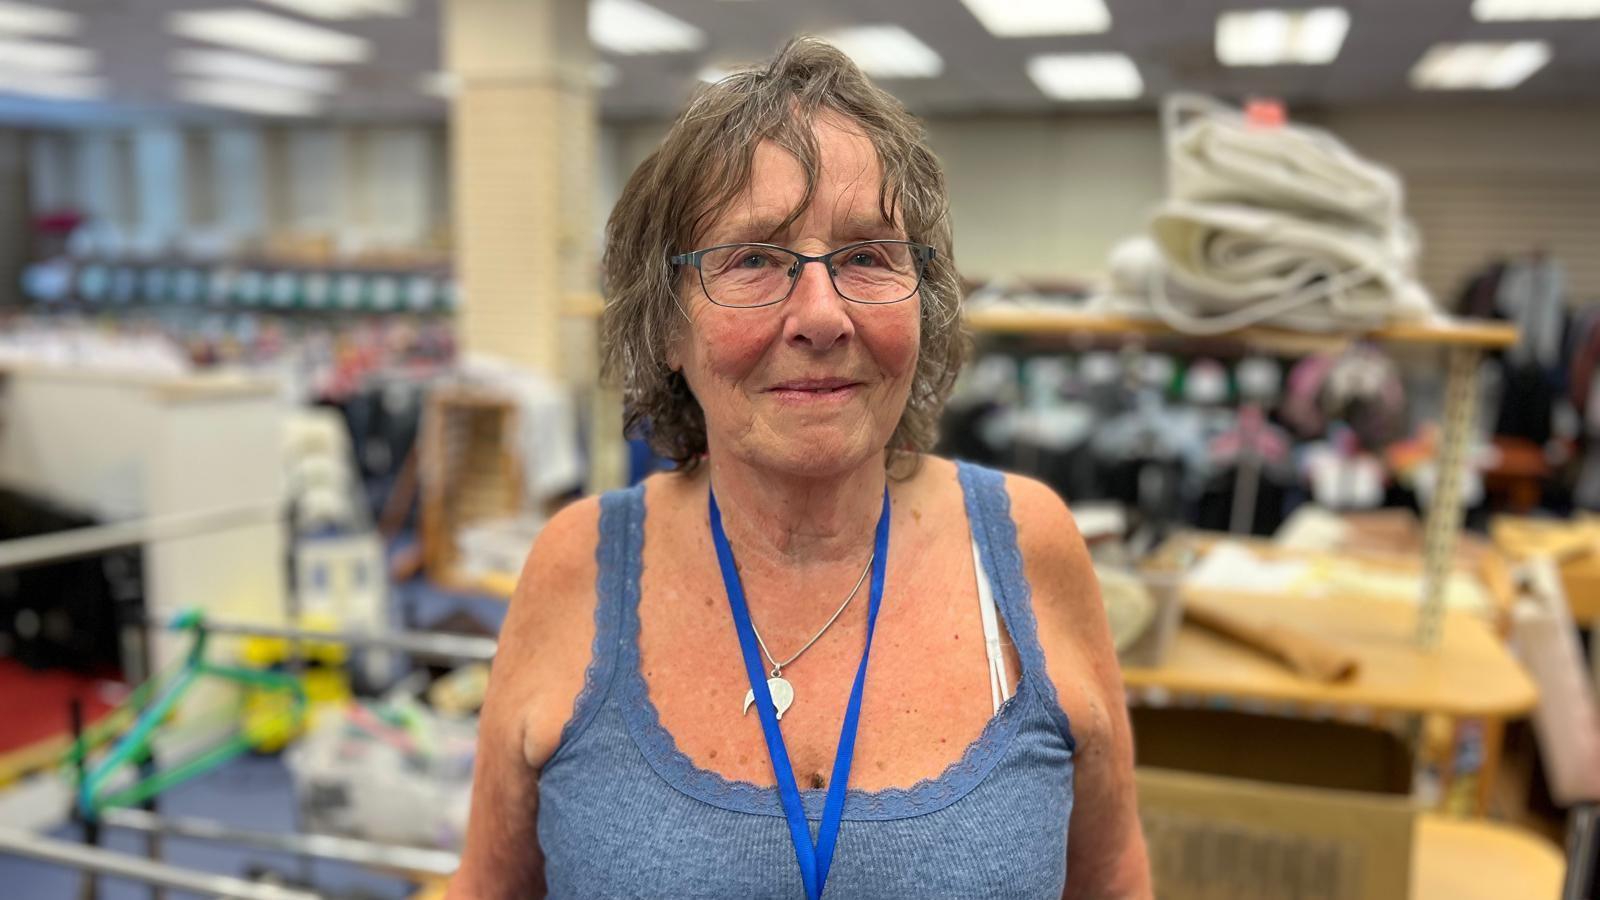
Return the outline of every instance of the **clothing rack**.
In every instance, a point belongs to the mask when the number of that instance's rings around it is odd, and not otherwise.
[[[103,826],[197,840],[232,844],[262,850],[282,852],[299,856],[350,863],[420,875],[448,876],[458,868],[459,856],[447,851],[416,847],[393,845],[330,835],[273,833],[237,828],[211,820],[188,817],[166,817],[136,809],[111,809],[104,812],[99,820]]]
[[[463,662],[488,662],[494,657],[497,643],[493,638],[419,631],[402,631],[314,630],[293,627],[207,620],[202,623],[204,630],[214,635],[279,638],[298,641],[347,644],[355,647],[396,650],[419,656],[428,656]],[[164,627],[166,621],[147,616],[139,623],[147,627]]]
[[[1444,600],[1451,561],[1463,519],[1462,470],[1472,429],[1473,405],[1477,392],[1478,365],[1485,351],[1508,348],[1518,340],[1516,327],[1500,322],[1439,317],[1413,322],[1400,322],[1362,333],[1347,334],[1317,333],[1255,325],[1229,333],[1203,338],[1182,334],[1158,320],[1056,307],[993,304],[966,312],[967,323],[976,334],[1057,341],[1088,336],[1174,339],[1187,344],[1232,344],[1288,355],[1340,350],[1358,341],[1443,348],[1447,356],[1445,394],[1437,482],[1424,527],[1424,577],[1415,633],[1415,644],[1430,650],[1439,646],[1445,610]]]
[[[319,900],[318,894],[207,873],[67,841],[42,837],[15,830],[0,829],[0,852],[77,869],[84,872],[130,879],[157,888],[168,888],[189,891],[208,897],[219,897],[234,900]]]

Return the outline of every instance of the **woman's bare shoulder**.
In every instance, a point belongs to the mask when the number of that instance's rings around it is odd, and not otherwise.
[[[1026,574],[1030,586],[1039,642],[1060,700],[1071,716],[1073,731],[1080,744],[1096,745],[1123,722],[1120,673],[1093,564],[1068,506],[1052,488],[1034,479],[1008,474],[1006,481]]]
[[[1087,550],[1068,505],[1052,487],[1036,479],[1023,475],[1005,473],[1005,482],[1012,517],[1017,527],[1019,547],[1026,561],[1042,563],[1053,568],[1078,569],[1088,566]],[[1085,574],[1081,571],[1071,574]]]
[[[562,728],[570,717],[589,664],[595,628],[597,561],[601,500],[591,496],[564,507],[547,522],[528,553],[502,629],[493,670],[497,690],[493,709],[484,713],[513,718],[522,727],[524,756],[537,768],[554,754]]]
[[[1104,614],[1097,581],[1087,548],[1068,505],[1053,488],[1035,479],[1008,473],[1005,478],[1013,519],[1016,524],[1018,544],[1032,590],[1034,610],[1042,636],[1055,631],[1074,633],[1078,639],[1098,643],[1098,629],[1092,626],[1103,621]]]

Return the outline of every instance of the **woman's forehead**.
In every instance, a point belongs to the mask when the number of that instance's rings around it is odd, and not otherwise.
[[[807,201],[807,164],[774,141],[763,141],[757,146],[752,159],[749,183],[713,220],[709,231],[723,240],[764,240],[777,237],[790,228],[825,228],[836,233],[875,235],[896,230],[894,224],[884,215],[882,167],[872,143],[858,132],[820,123],[816,129],[816,157],[813,162],[814,188]]]

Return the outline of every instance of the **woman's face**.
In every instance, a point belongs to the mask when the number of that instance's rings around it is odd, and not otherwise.
[[[836,292],[822,264],[806,264],[787,301],[758,308],[725,308],[709,302],[693,267],[685,267],[679,287],[690,323],[670,349],[669,364],[680,368],[704,411],[710,455],[730,454],[752,465],[813,477],[843,471],[882,453],[902,415],[916,366],[919,343],[920,294],[898,303],[867,305],[847,301]],[[813,256],[862,240],[906,238],[885,220],[879,208],[881,169],[871,142],[837,118],[822,118],[816,128],[821,170],[812,199],[797,220],[779,232],[774,230],[800,203],[805,191],[804,169],[786,151],[767,141],[756,147],[750,186],[702,235],[695,248],[738,242],[770,242]]]

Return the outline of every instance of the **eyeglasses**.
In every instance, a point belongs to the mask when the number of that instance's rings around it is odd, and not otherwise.
[[[691,265],[698,269],[703,290],[710,301],[724,307],[749,308],[778,304],[790,296],[805,263],[823,262],[835,290],[846,299],[861,304],[886,304],[906,300],[917,292],[926,269],[936,253],[932,246],[906,241],[884,240],[854,243],[819,256],[810,256],[771,244],[747,243],[721,245],[671,257],[672,265]]]

